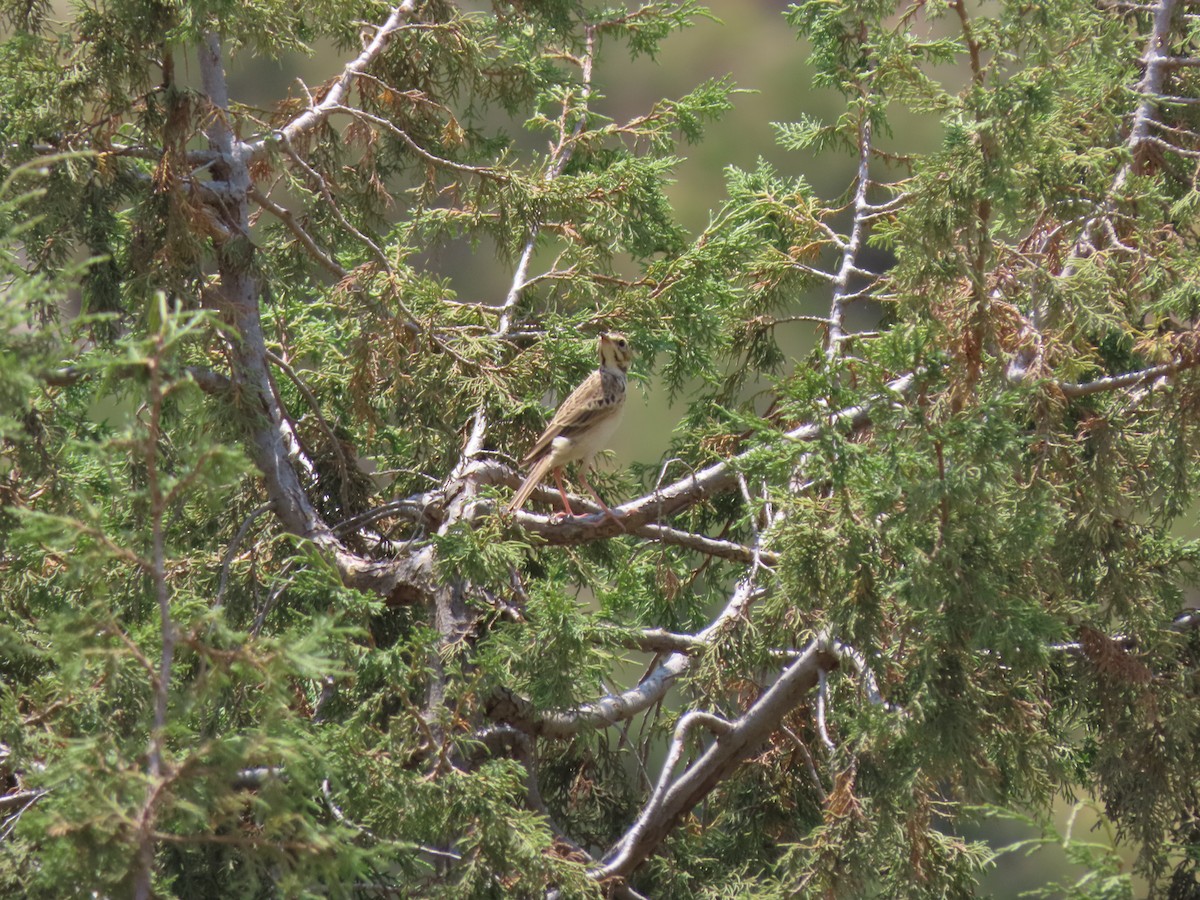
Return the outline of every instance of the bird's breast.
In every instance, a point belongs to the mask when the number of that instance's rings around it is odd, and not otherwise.
[[[620,422],[623,412],[623,405],[615,404],[611,411],[602,418],[569,436],[559,435],[552,441],[551,450],[554,465],[559,466],[582,460],[588,460],[609,446],[610,441]]]

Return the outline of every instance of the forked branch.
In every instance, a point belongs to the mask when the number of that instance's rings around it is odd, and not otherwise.
[[[821,640],[814,640],[763,694],[736,720],[729,722],[694,713],[681,720],[656,789],[636,821],[604,858],[604,864],[590,873],[597,880],[628,877],[663,841],[677,822],[698,804],[776,731],[786,714],[796,707],[818,683],[822,673],[838,668],[839,659]],[[714,740],[700,756],[676,777],[673,770],[682,754],[683,743],[690,726],[705,723],[715,735]]]
[[[343,103],[356,77],[368,67],[386,48],[394,34],[404,27],[415,11],[417,4],[416,0],[406,0],[391,8],[387,19],[375,29],[375,33],[359,55],[345,66],[343,70],[324,97],[299,116],[270,136],[248,144],[247,149],[255,161],[267,153],[273,142],[280,141],[288,144],[311,132],[328,119],[331,114]]]

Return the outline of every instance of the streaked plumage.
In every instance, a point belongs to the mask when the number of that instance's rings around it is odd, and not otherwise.
[[[508,507],[509,513],[519,511],[533,491],[549,471],[553,471],[567,514],[573,515],[561,478],[563,466],[580,461],[580,481],[609,515],[614,515],[585,478],[596,453],[606,448],[619,423],[625,402],[627,373],[634,354],[624,334],[601,334],[598,343],[599,366],[561,405],[544,432],[524,459],[523,464],[532,468]]]

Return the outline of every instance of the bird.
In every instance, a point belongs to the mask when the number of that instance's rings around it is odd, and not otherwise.
[[[523,465],[532,467],[508,507],[509,515],[518,512],[549,471],[553,472],[567,515],[575,516],[562,483],[562,470],[568,463],[581,461],[579,479],[607,515],[615,520],[616,516],[587,481],[586,475],[596,453],[605,448],[620,421],[626,397],[627,374],[634,354],[626,335],[615,333],[602,333],[598,339],[599,366],[562,403],[543,433],[523,460]]]

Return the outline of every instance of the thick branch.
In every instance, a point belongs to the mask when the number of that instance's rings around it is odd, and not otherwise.
[[[659,653],[663,652],[698,653],[707,647],[705,642],[691,634],[671,632],[655,628],[640,631],[621,639],[621,643],[625,646],[642,651]]]
[[[394,602],[408,603],[428,593],[432,586],[430,561],[419,553],[398,561],[372,561],[347,551],[319,515],[307,496],[289,454],[290,437],[271,388],[266,347],[259,309],[260,287],[248,236],[249,198],[253,185],[249,164],[255,148],[236,139],[228,118],[229,101],[219,36],[209,34],[200,49],[200,74],[205,92],[214,110],[207,132],[210,145],[219,155],[213,175],[229,185],[228,196],[220,210],[229,227],[229,238],[217,242],[216,253],[220,282],[216,293],[238,335],[230,345],[231,379],[246,422],[248,451],[262,475],[272,508],[285,530],[314,542],[333,558],[347,586],[374,592]]]
[[[231,185],[231,197],[221,211],[230,226],[231,237],[216,244],[220,280],[217,292],[222,305],[228,309],[237,337],[231,344],[231,373],[249,423],[249,450],[264,477],[272,505],[285,528],[302,536],[318,539],[328,536],[328,531],[309,501],[290,462],[282,432],[282,417],[270,388],[266,350],[259,309],[260,284],[254,271],[248,232],[248,195],[252,185],[246,144],[236,140],[228,120],[228,95],[219,36],[210,33],[199,51],[202,85],[214,109],[207,132],[210,145],[222,155],[214,173]]]
[[[704,629],[695,636],[695,642],[684,651],[674,652],[636,687],[569,710],[545,713],[537,711],[531,702],[508,691],[499,691],[488,701],[487,710],[489,717],[512,725],[527,733],[554,738],[567,738],[581,731],[604,727],[629,719],[660,701],[674,682],[692,666],[693,656],[712,643],[743,616],[751,604],[764,593],[755,583],[755,568],[739,583],[721,613]]]
[[[658,847],[678,821],[689,812],[746,759],[777,729],[784,716],[798,705],[817,684],[822,673],[838,668],[838,658],[821,641],[813,641],[795,662],[787,667],[776,682],[735,721],[714,729],[716,737],[708,749],[677,778],[670,780],[669,769],[677,760],[668,755],[659,787],[625,837],[606,855],[604,866],[590,873],[595,879],[626,878]],[[677,730],[675,745],[683,741]]]
[[[729,735],[736,727],[726,720],[712,714],[700,711],[692,711],[680,717],[653,793],[635,823],[614,848],[614,852],[619,852],[620,848],[638,843],[644,836],[645,830],[660,816],[668,793],[672,785],[672,776],[684,753],[689,732],[698,727],[705,727],[712,735],[722,736]],[[597,871],[598,877],[609,877],[613,875],[606,868]]]

